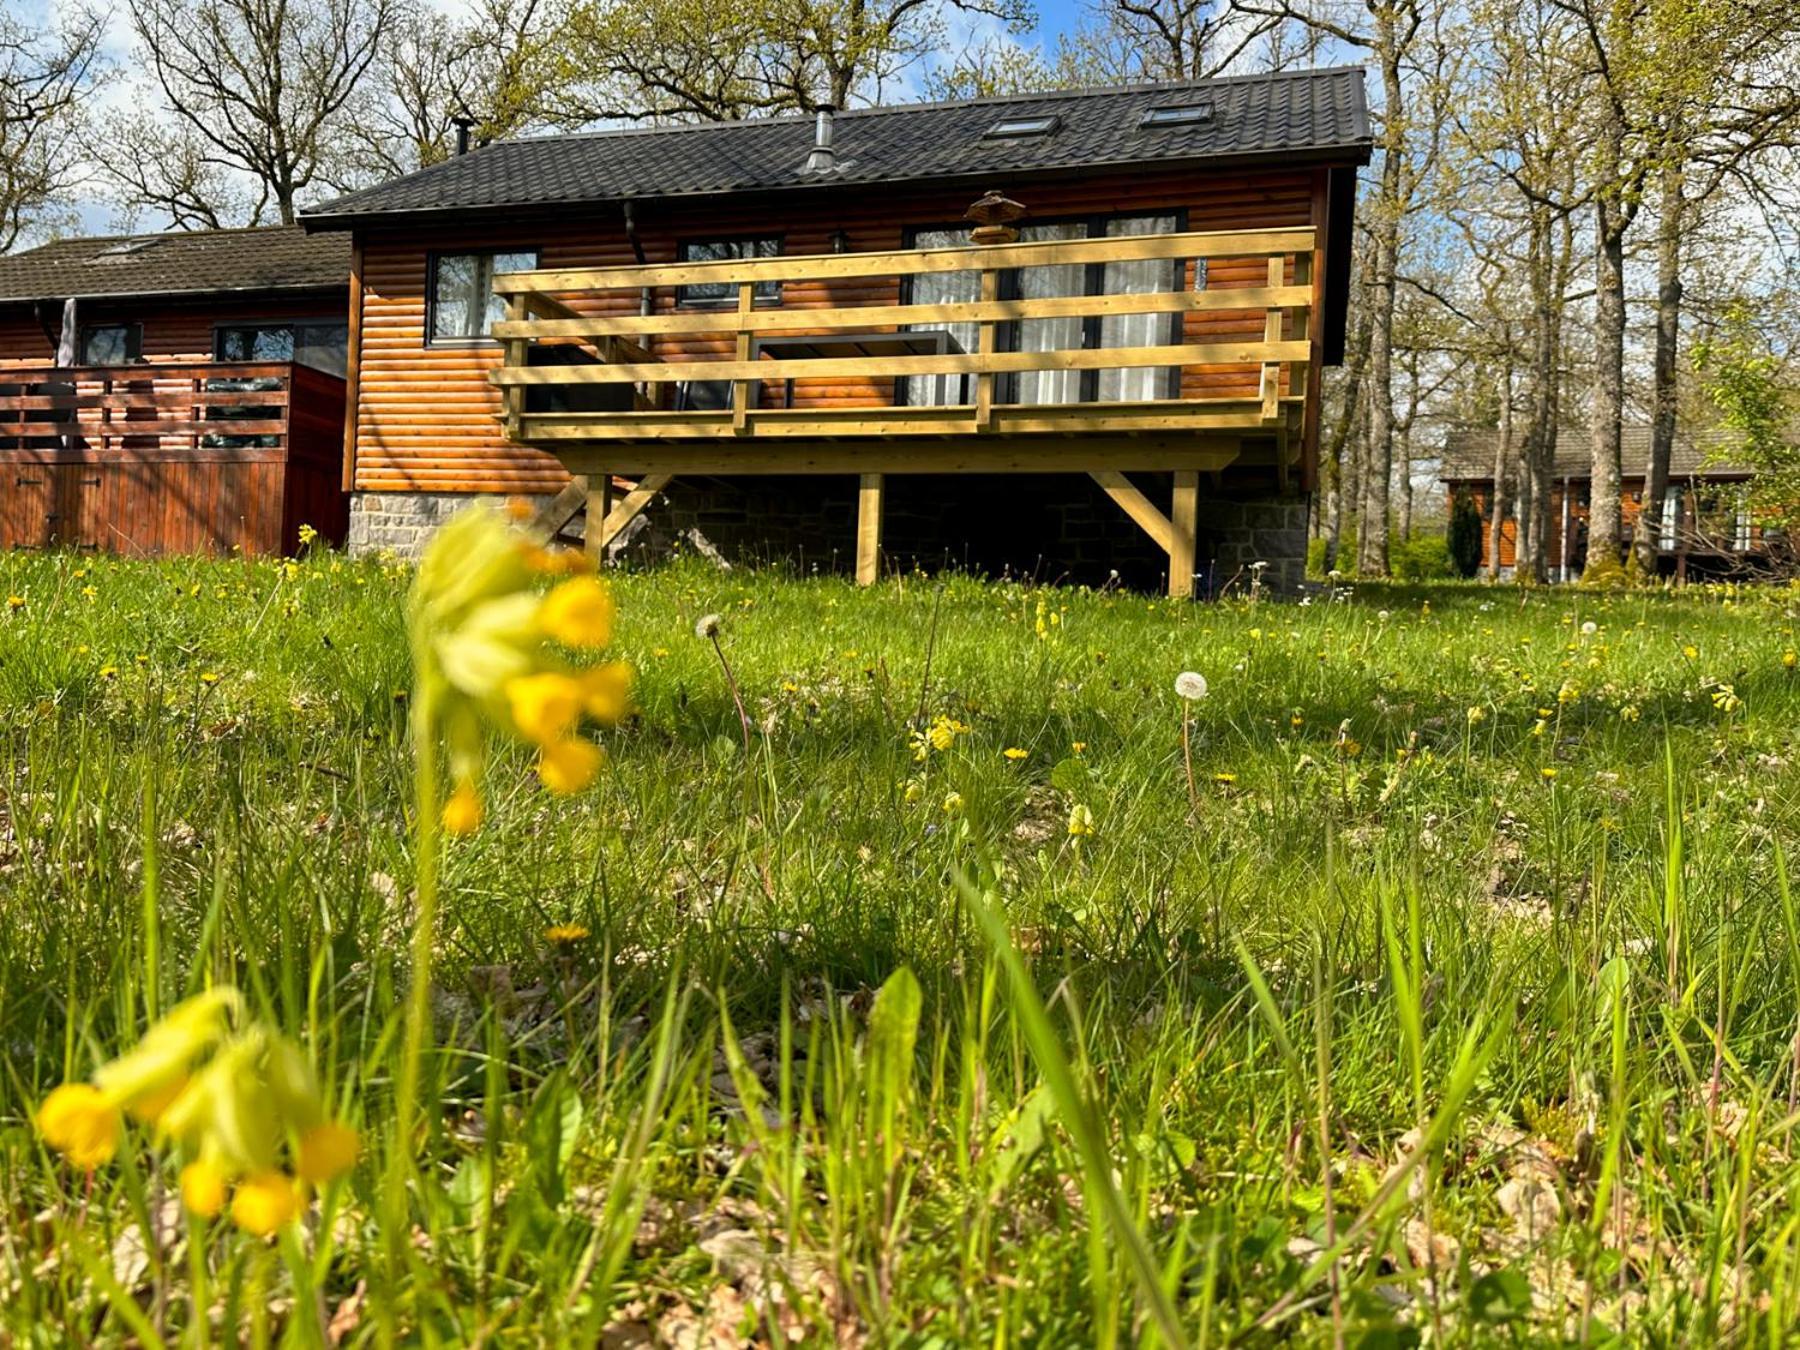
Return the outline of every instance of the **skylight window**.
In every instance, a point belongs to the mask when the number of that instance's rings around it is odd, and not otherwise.
[[[1005,118],[995,124],[984,133],[983,139],[1014,138],[1049,135],[1058,129],[1062,120],[1058,115]]]
[[[1210,103],[1153,107],[1145,112],[1139,123],[1140,129],[1152,129],[1208,123],[1213,119],[1213,109]]]
[[[97,256],[127,255],[140,252],[161,242],[159,237],[135,237],[125,239],[101,251]]]

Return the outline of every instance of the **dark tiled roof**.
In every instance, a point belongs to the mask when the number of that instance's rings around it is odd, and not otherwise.
[[[954,178],[980,178],[1004,186],[1008,174],[1224,158],[1301,157],[1366,163],[1371,140],[1361,69],[1343,67],[1264,75],[854,110],[835,115],[835,168],[823,173],[804,168],[816,134],[812,116],[593,132],[499,142],[407,176],[335,199],[302,214],[308,223],[397,214]],[[1144,130],[1139,121],[1153,107],[1210,103],[1210,119]],[[1056,117],[1061,123],[1048,135],[1001,139],[983,136],[1001,118]]]
[[[258,228],[66,239],[0,258],[0,302],[136,295],[207,293],[348,287],[351,242],[345,233],[310,234],[296,225]]]
[[[1461,429],[1447,433],[1438,478],[1443,482],[1492,481],[1498,438],[1497,429]],[[1717,476],[1743,476],[1747,470],[1713,458],[1734,442],[1731,432],[1713,429],[1691,434],[1678,432],[1671,450],[1671,476],[1678,478]],[[1553,454],[1553,476],[1585,480],[1592,473],[1589,434],[1587,427],[1566,427],[1559,430]],[[1621,428],[1623,476],[1642,477],[1649,456],[1651,429],[1643,425],[1627,425]]]

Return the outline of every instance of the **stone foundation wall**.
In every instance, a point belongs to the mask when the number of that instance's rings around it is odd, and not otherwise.
[[[1155,592],[1166,586],[1167,558],[1088,477],[1077,475],[891,476],[887,480],[883,551],[885,571],[958,569],[980,574],[1099,586],[1117,572],[1119,585]],[[644,514],[623,549],[626,560],[654,560],[703,543],[728,560],[755,565],[786,565],[803,574],[850,572],[855,561],[856,484],[850,477],[764,477],[678,479]],[[1303,579],[1308,508],[1305,497],[1279,495],[1273,485],[1234,487],[1216,495],[1203,484],[1199,504],[1196,567],[1200,596],[1250,587],[1253,563],[1265,562],[1260,581],[1269,592],[1294,593]],[[464,493],[356,493],[351,502],[348,547],[353,554],[386,551],[415,558],[436,527],[471,499]],[[1139,474],[1133,479],[1160,509],[1168,508],[1171,478],[1166,474]]]

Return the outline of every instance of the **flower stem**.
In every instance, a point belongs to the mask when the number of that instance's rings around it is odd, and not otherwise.
[[[384,1300],[381,1344],[391,1347],[397,1340],[397,1312],[410,1242],[409,1193],[414,1181],[413,1146],[418,1134],[418,1104],[424,1054],[428,1048],[441,838],[436,745],[436,697],[428,690],[418,690],[412,704],[410,730],[413,744],[415,788],[416,915],[412,939],[412,962],[395,1099],[395,1115],[383,1199],[389,1290]]]

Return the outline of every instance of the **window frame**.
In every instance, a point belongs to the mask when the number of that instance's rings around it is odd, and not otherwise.
[[[486,333],[440,337],[436,335],[438,304],[438,278],[441,259],[467,257],[487,260],[490,298],[492,294],[492,259],[502,255],[530,255],[532,262],[531,267],[512,270],[535,270],[542,266],[542,248],[536,244],[479,248],[448,248],[427,251],[423,346],[427,349],[477,349],[498,346],[499,340]]]
[[[765,233],[723,237],[678,239],[676,250],[676,264],[716,261],[713,259],[695,259],[690,256],[690,250],[701,247],[731,244],[742,248],[747,245],[773,244],[773,252],[748,258],[741,253],[734,261],[750,261],[782,258],[785,254],[785,233]],[[712,298],[693,297],[694,284],[684,284],[676,288],[675,307],[684,310],[715,310],[736,308],[737,300],[735,294]],[[779,307],[783,302],[783,283],[778,280],[753,283],[753,306],[759,308]]]
[[[223,320],[213,324],[212,358],[213,362],[256,363],[260,359],[255,357],[233,358],[222,355],[221,347],[227,332],[263,330],[285,328],[291,332],[291,354],[285,361],[344,378],[338,371],[329,371],[300,359],[299,353],[302,347],[301,332],[308,329],[338,329],[344,331],[346,365],[348,356],[348,324],[346,319],[331,315],[309,315],[294,318]]]
[[[133,365],[143,363],[143,322],[127,319],[80,323],[77,336],[77,366],[101,365]],[[119,329],[125,333],[125,358],[120,362],[97,362],[89,359],[89,344],[97,331]]]

